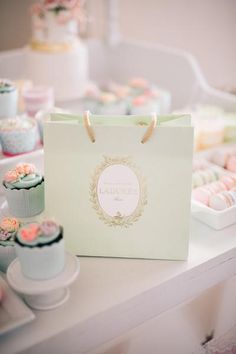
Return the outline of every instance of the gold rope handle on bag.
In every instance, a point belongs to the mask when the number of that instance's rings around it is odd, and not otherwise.
[[[143,144],[147,142],[149,140],[153,133],[157,123],[157,118],[156,113],[153,113],[151,122],[148,127],[142,138],[141,143]],[[84,114],[84,125],[86,129],[88,135],[92,143],[94,143],[96,140],[94,131],[91,125],[90,118],[90,111],[85,111]]]
[[[89,115],[90,117],[90,111],[85,111],[84,114],[84,125],[86,129],[88,135],[92,143],[96,142],[95,141],[95,134],[93,129],[91,125],[90,119]]]
[[[151,122],[148,127],[145,133],[144,134],[142,139],[141,142],[143,144],[147,142],[149,140],[153,133],[157,123],[157,118],[156,113],[152,113],[152,118]]]

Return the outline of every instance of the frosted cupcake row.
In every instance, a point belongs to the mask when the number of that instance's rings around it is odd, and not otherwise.
[[[139,115],[148,114],[155,112],[158,114],[168,114],[171,109],[171,95],[168,91],[161,89],[142,78],[133,78],[126,85],[122,85],[114,83],[109,84],[105,89],[99,88],[94,84],[89,87],[83,100],[83,106],[84,110],[89,110],[95,114],[141,114]]]

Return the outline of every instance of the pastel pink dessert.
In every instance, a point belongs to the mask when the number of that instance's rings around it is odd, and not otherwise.
[[[212,183],[211,183],[202,187],[197,188],[192,191],[192,196],[195,200],[200,202],[208,206],[209,204],[209,198],[213,195],[223,191],[226,191],[227,189],[226,185],[221,181],[217,181]]]
[[[210,196],[209,201],[209,206],[214,209],[219,211],[222,210],[226,209],[236,204],[236,191],[226,191]]]
[[[226,167],[229,171],[234,172],[236,173],[236,155],[231,155],[233,156],[229,156],[226,163]]]
[[[228,190],[229,190],[236,186],[236,177],[225,175],[223,176],[222,176],[220,180],[224,183]]]
[[[205,159],[197,158],[199,159],[194,159],[193,162],[193,171],[202,170],[202,169],[206,169],[209,165],[208,161]]]
[[[27,112],[29,116],[34,117],[37,112],[42,109],[47,110],[53,107],[54,105],[54,92],[52,87],[37,86],[31,88],[25,89],[22,93],[24,100],[26,111]]]

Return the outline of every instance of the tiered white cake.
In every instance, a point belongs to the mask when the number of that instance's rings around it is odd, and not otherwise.
[[[33,29],[32,38],[28,51],[28,75],[35,85],[45,85],[54,87],[56,100],[61,101],[76,98],[83,95],[88,81],[88,54],[86,46],[78,37],[78,22],[83,15],[80,0],[43,0],[41,2],[33,5],[32,10],[32,25]]]

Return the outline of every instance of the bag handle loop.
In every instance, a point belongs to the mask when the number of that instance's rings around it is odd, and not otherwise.
[[[155,112],[153,113],[152,114],[152,119],[148,127],[145,132],[141,141],[142,144],[144,144],[149,140],[152,135],[157,124],[157,116]]]
[[[93,129],[91,125],[90,119],[89,115],[90,117],[90,111],[85,111],[84,113],[83,122],[84,120],[84,125],[85,127],[90,140],[91,140],[92,143],[95,143],[96,139],[95,138],[95,134]]]
[[[91,125],[90,118],[90,111],[85,111],[84,113],[83,122],[84,120],[84,125],[86,129],[88,136],[92,143],[95,143],[96,139],[95,140],[95,135],[94,130]],[[153,133],[157,123],[157,117],[156,113],[152,113],[152,119],[142,138],[141,143],[144,144],[149,140]]]

